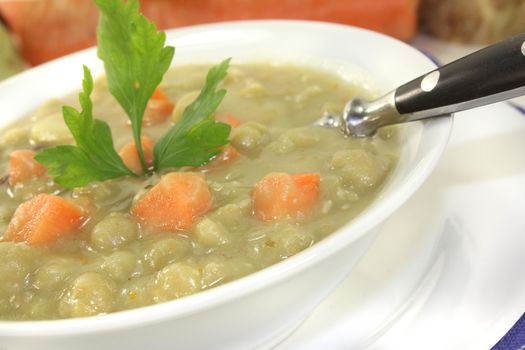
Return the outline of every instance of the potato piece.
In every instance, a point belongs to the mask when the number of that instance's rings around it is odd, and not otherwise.
[[[114,280],[120,281],[124,281],[132,277],[133,273],[137,270],[138,257],[130,251],[116,251],[110,255],[103,258],[100,267],[101,271],[102,271],[109,276]]]
[[[291,139],[290,139],[286,133],[280,136],[276,141],[271,143],[268,147],[271,150],[276,153],[280,154],[284,154],[289,153],[296,149],[295,145]]]
[[[54,98],[49,100],[48,100],[41,104],[31,116],[32,120],[37,120],[45,118],[53,114],[60,114],[63,105],[66,104],[65,101]]]
[[[114,301],[116,297],[116,287],[113,281],[101,274],[96,272],[86,272],[77,277],[72,283],[70,287],[60,300],[58,310],[62,317],[82,317],[108,313],[114,310]]]
[[[264,145],[269,141],[269,131],[267,127],[257,122],[250,121],[242,124],[239,127],[232,129],[230,136],[230,141],[233,146],[242,153],[252,153],[257,151]]]
[[[14,212],[14,210],[9,208],[5,206],[0,205],[0,232],[4,232],[6,227],[9,223]]]
[[[325,201],[325,203],[332,203],[330,204],[324,204],[324,206],[334,204],[340,206],[340,207],[346,205],[359,199],[358,195],[350,189],[345,187],[341,178],[334,174],[326,175],[321,178],[320,188],[321,196]],[[329,212],[328,208],[324,208],[323,213]]]
[[[224,245],[230,243],[232,239],[227,229],[220,223],[213,220],[209,218],[205,218],[198,222],[195,228],[195,237],[199,243],[209,246],[219,246]]]
[[[245,78],[245,73],[241,68],[233,66],[234,67],[230,66],[228,70],[227,74],[224,80],[225,83],[236,83]]]
[[[4,132],[0,139],[0,147],[4,148],[9,147],[15,146],[28,143],[29,139],[29,131],[27,128],[17,127],[12,127]]]
[[[269,265],[277,262],[296,254],[312,245],[315,242],[313,236],[300,227],[289,223],[284,223],[275,226],[269,233],[267,230],[255,231],[253,234],[255,238],[250,240],[245,249],[245,253],[254,261],[258,263],[261,267],[265,267]]]
[[[40,120],[36,121],[30,131],[30,140],[37,145],[46,146],[51,146],[61,144],[69,144],[73,142],[73,138],[63,119],[62,114],[54,114]]]
[[[308,85],[307,87],[303,89],[303,91],[295,96],[295,102],[300,104],[320,95],[323,91],[323,89],[318,85]]]
[[[247,192],[245,187],[241,183],[237,181],[221,182],[210,181],[209,186],[213,196],[215,202],[220,203],[229,202],[233,200],[243,194]]]
[[[315,126],[304,126],[306,127],[301,127],[290,129],[286,133],[291,141],[298,147],[304,148],[316,145],[319,143],[320,139],[318,131]]]
[[[274,246],[269,248],[276,249],[282,258],[292,256],[312,245],[314,241],[313,237],[303,229],[295,225],[289,224],[281,225],[269,236],[269,241],[274,242]]]
[[[31,271],[33,267],[33,260],[37,254],[28,246],[22,243],[0,242],[0,285],[4,286],[7,284],[23,284],[26,277]]]
[[[157,241],[150,244],[143,254],[144,264],[151,269],[156,271],[162,268],[168,264],[184,257],[191,251],[191,245],[190,241],[181,237],[169,237]]]
[[[153,304],[154,302],[151,292],[155,286],[154,285],[154,279],[149,276],[143,276],[145,277],[136,278],[132,279],[122,287],[119,297],[120,301],[124,308],[129,309],[143,306]]]
[[[71,195],[75,198],[86,196],[97,202],[105,201],[109,199],[113,198],[119,195],[120,189],[118,185],[113,181],[105,181],[101,182],[93,182],[83,187],[74,188]]]
[[[182,297],[188,295],[195,293],[201,289],[201,273],[197,267],[188,263],[176,262],[167,266],[157,273],[155,281],[155,286],[153,292],[153,298],[156,302],[160,302]]]
[[[111,213],[95,225],[91,233],[91,243],[97,250],[106,251],[114,249],[124,245],[136,239],[138,234],[138,227],[136,222],[130,215],[121,213]]]
[[[254,271],[256,267],[250,261],[243,257],[225,259],[221,257],[213,257],[210,261],[206,262],[202,270],[202,282],[203,288],[208,288],[216,285],[222,283],[236,279],[246,275]]]
[[[62,188],[47,176],[43,176],[24,183],[20,183],[15,186],[11,188],[12,193],[12,197],[16,202],[21,202],[29,200],[39,194],[44,193],[53,193]]]
[[[200,92],[201,91],[192,91],[184,95],[176,101],[175,107],[173,110],[172,115],[171,117],[173,122],[177,123],[181,119],[185,109],[193,102],[195,101],[198,96]]]
[[[278,140],[273,143],[269,146],[274,152],[279,153],[288,153],[294,150],[298,149],[302,149],[313,146],[318,144],[320,140],[319,132],[314,129],[314,127],[307,126],[305,127],[294,128],[287,131],[280,136]]]
[[[242,207],[241,205],[234,203],[230,203],[218,208],[216,211],[211,214],[211,217],[219,223],[229,228],[237,226],[244,215],[247,215],[249,211],[247,206]],[[251,200],[247,198],[250,202],[251,205]]]
[[[51,303],[48,297],[44,297],[34,296],[31,300],[29,307],[28,312],[32,320],[48,320],[51,316],[56,314],[56,303]]]
[[[348,150],[342,150],[335,153],[332,159],[331,165],[334,170],[342,176],[343,183],[359,194],[363,194],[379,186],[383,181],[388,170],[388,165],[386,161],[368,151],[360,149],[352,149]]]
[[[245,84],[245,86],[241,89],[240,93],[241,97],[246,98],[251,98],[262,97],[268,95],[268,92],[266,88],[259,82],[252,79],[248,79]]]
[[[72,271],[80,265],[79,261],[67,258],[57,258],[52,260],[51,260],[39,268],[35,273],[31,280],[32,281],[32,285],[35,289],[49,291],[56,288],[67,281]]]

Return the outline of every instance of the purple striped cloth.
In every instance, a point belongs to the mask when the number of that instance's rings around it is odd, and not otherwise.
[[[525,350],[525,312],[521,317],[511,329],[491,350]]]

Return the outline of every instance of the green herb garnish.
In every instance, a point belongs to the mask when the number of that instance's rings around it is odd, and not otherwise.
[[[131,122],[135,142],[144,173],[148,172],[140,140],[143,115],[149,100],[170,65],[175,51],[173,47],[165,45],[165,32],[157,32],[156,26],[139,12],[139,2],[135,0],[129,0],[126,4],[120,0],[94,0],[100,11],[100,18],[97,32],[98,56],[103,60],[107,78],[109,90],[126,112]]]
[[[101,13],[97,32],[98,48],[98,56],[103,60],[107,78],[109,90],[123,108],[131,122],[133,136],[144,174],[175,167],[203,165],[220,152],[219,147],[227,143],[231,127],[227,124],[216,122],[211,116],[225,96],[225,90],[217,90],[218,85],[226,75],[229,63],[229,58],[208,71],[205,85],[197,99],[187,107],[180,122],[174,125],[155,145],[153,170],[147,168],[141,141],[142,120],[149,100],[169,67],[175,51],[173,47],[165,45],[165,33],[157,31],[156,26],[140,13],[138,0],[94,0]],[[63,107],[64,119],[76,142],[76,146],[59,146],[40,151],[35,159],[47,167],[50,174],[54,176],[57,183],[67,188],[80,187],[94,181],[100,181],[125,176],[136,176],[133,172],[126,167],[114,148],[110,128],[105,122],[93,118],[90,96],[93,89],[93,82],[89,69],[84,66],[84,77],[83,90],[79,97],[82,108],[81,113],[68,106]]]
[[[104,121],[93,119],[90,95],[93,89],[93,80],[89,69],[84,65],[83,91],[79,95],[79,100],[82,110],[79,112],[71,106],[64,106],[62,111],[64,120],[75,140],[77,146],[64,145],[42,150],[34,158],[46,166],[50,174],[54,176],[57,183],[67,188],[80,187],[94,181],[100,181],[128,175],[134,175],[124,164],[114,148],[110,127]]]
[[[224,145],[228,142],[228,138],[231,128],[228,124],[217,122],[211,117],[214,112],[226,94],[225,90],[216,90],[218,84],[226,76],[230,58],[209,70],[205,85],[196,100],[185,109],[180,122],[174,125],[154,146],[154,166],[156,170],[174,167],[203,165],[220,152],[217,147]]]

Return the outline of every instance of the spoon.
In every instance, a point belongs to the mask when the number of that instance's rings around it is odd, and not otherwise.
[[[313,124],[318,126],[340,128],[344,134],[356,137],[372,136],[378,128],[388,125],[445,116],[449,114],[513,98],[525,94],[525,33],[516,36],[482,49],[423,75],[399,87],[380,98],[373,101],[366,101],[358,97],[354,98],[347,103],[341,115],[328,113]]]

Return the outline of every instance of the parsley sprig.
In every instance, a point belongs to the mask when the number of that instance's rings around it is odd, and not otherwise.
[[[139,12],[139,1],[131,0],[125,3],[120,0],[94,0],[100,11],[100,17],[97,31],[98,55],[103,61],[107,77],[109,90],[126,112],[131,122],[135,142],[144,174],[148,171],[140,141],[143,115],[148,102],[155,89],[159,85],[173,58],[175,49],[170,46],[165,46],[165,32],[157,32],[156,26]]]
[[[222,89],[217,91],[217,86],[226,76],[230,58],[209,70],[205,85],[196,100],[185,109],[180,122],[176,124],[154,145],[154,170],[185,166],[199,166],[205,164],[211,158],[219,153],[218,147],[226,144],[231,129],[230,125],[216,121],[212,118],[212,114],[224,98],[226,91]]]
[[[93,119],[90,95],[93,90],[93,80],[89,69],[84,65],[83,91],[78,95],[81,108],[80,112],[69,106],[64,106],[62,111],[64,120],[74,138],[77,145],[62,145],[40,151],[34,158],[46,166],[49,173],[55,177],[55,182],[67,188],[79,187],[94,181],[100,181],[128,175],[134,175],[124,164],[114,148],[110,127],[104,121]]]
[[[144,174],[175,167],[203,165],[220,152],[219,147],[227,143],[231,126],[213,120],[213,113],[223,99],[226,91],[216,89],[226,75],[230,58],[209,70],[204,87],[196,100],[187,107],[180,122],[176,123],[155,145],[153,169],[148,169],[144,156],[141,140],[142,119],[148,102],[170,65],[176,49],[165,45],[165,33],[157,31],[156,26],[140,13],[138,0],[94,0],[100,11],[100,18],[97,31],[98,49],[98,56],[103,60],[107,78],[109,90],[125,111],[131,123],[133,135]],[[94,181],[100,181],[125,176],[136,176],[133,172],[126,167],[114,148],[110,129],[106,122],[93,118],[93,110],[90,95],[93,89],[93,79],[88,68],[84,67],[83,91],[79,95],[80,104],[82,108],[80,112],[69,106],[63,107],[63,117],[76,142],[76,146],[70,145],[59,146],[42,150],[34,158],[47,167],[50,174],[54,176],[56,182],[66,188],[80,187]]]

